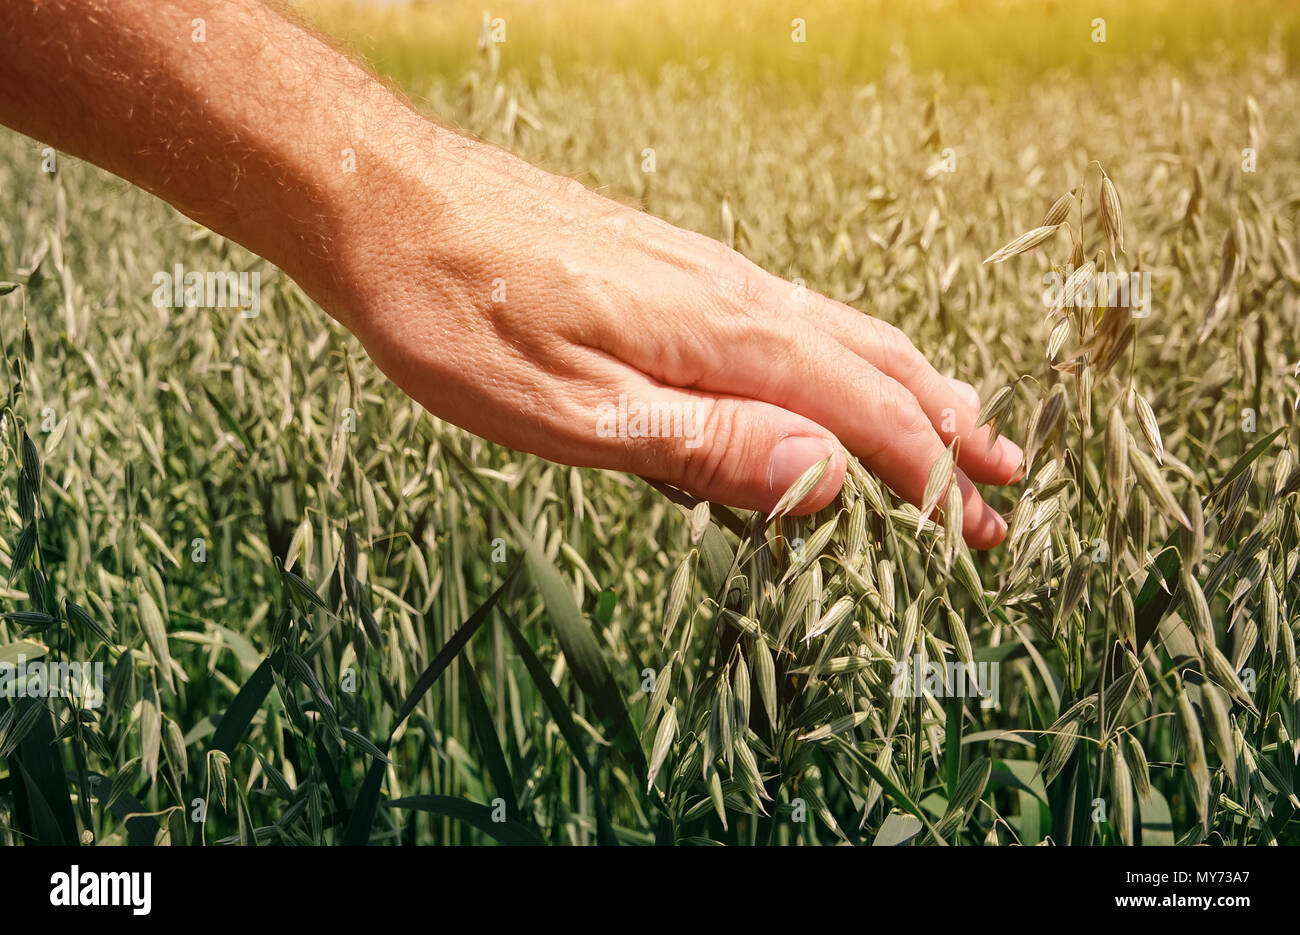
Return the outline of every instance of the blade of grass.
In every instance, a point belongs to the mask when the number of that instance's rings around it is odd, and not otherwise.
[[[273,683],[273,674],[282,659],[282,653],[278,651],[263,660],[241,688],[226,711],[213,734],[210,749],[221,750],[229,756],[241,739],[267,696]]]
[[[617,844],[600,792],[599,776],[594,769],[586,752],[584,736],[575,723],[563,697],[550,678],[546,670],[508,613],[501,616],[508,634],[552,717],[583,772],[588,777],[597,819],[598,841],[605,846]]]
[[[25,782],[14,789],[17,794],[21,788],[28,794],[29,813],[36,823],[33,831],[38,832],[41,843],[75,845],[79,843],[78,833],[62,756],[62,747],[57,743],[51,714],[47,710],[38,716],[16,751],[10,755],[9,762],[18,765]],[[19,717],[31,706],[45,707],[43,700],[27,698],[18,700]]]
[[[502,844],[517,846],[541,846],[544,842],[531,830],[519,822],[508,818],[504,821],[495,820],[490,807],[455,797],[438,795],[419,795],[387,801],[384,807],[419,810],[450,818],[467,823]]]
[[[518,802],[515,783],[508,766],[476,673],[467,657],[462,655],[459,659],[459,664],[464,674],[464,686],[469,706],[470,726],[498,795],[505,799],[512,814],[517,807]]]
[[[648,767],[623,697],[606,663],[602,649],[560,573],[535,544],[529,543],[526,549],[526,559],[531,575],[542,596],[547,615],[576,682],[595,707],[596,712],[605,726],[610,740],[627,757],[640,784],[645,785]]]
[[[389,751],[396,731],[486,620],[502,595],[515,579],[521,566],[516,565],[492,594],[460,627],[421,675],[396,714],[387,740],[380,747],[386,755]],[[372,763],[355,801],[344,835],[343,843],[347,846],[360,846],[367,843],[377,807],[386,765],[383,761],[376,760]]]

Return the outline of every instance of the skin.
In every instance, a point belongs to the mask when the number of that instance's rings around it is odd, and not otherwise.
[[[723,245],[612,201],[418,115],[402,97],[302,26],[256,0],[6,0],[0,7],[0,123],[100,166],[167,200],[186,215],[274,262],[357,337],[384,373],[432,413],[487,439],[561,463],[638,473],[731,506],[767,510],[805,469],[829,456],[826,475],[795,512],[813,512],[835,498],[851,451],[903,498],[919,505],[931,467],[955,434],[961,438],[956,480],[964,496],[964,536],[973,548],[992,548],[1005,537],[1006,525],[973,485],[1016,481],[1024,455],[1014,443],[974,429],[980,399],[970,385],[940,375],[899,329],[770,275]],[[634,402],[685,404],[698,418],[697,439],[603,437],[597,430],[600,406],[616,406],[621,393]],[[345,171],[345,150],[355,154],[355,171]]]

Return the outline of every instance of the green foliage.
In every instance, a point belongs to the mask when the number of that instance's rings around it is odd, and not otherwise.
[[[347,336],[269,266],[137,192],[68,159],[54,178],[39,175],[39,146],[9,135],[0,143],[0,277],[0,340],[5,398],[0,414],[0,657],[103,664],[104,698],[0,699],[0,841],[203,844],[306,843],[1296,843],[1300,719],[1300,476],[1294,467],[1297,323],[1295,79],[1267,55],[1248,69],[1175,76],[1161,67],[1084,93],[1063,77],[992,108],[978,92],[954,94],[896,64],[871,88],[828,87],[814,108],[717,74],[670,70],[658,83],[599,71],[568,86],[501,75],[489,63],[431,93],[435,111],[552,168],[565,169],[677,223],[727,238],[759,264],[901,325],[946,373],[982,374],[988,416],[1032,449],[1024,486],[989,497],[1011,515],[1009,547],[977,556],[855,466],[839,501],[813,518],[746,516],[626,477],[565,468],[497,448],[431,418],[390,385]],[[1133,322],[1104,307],[1050,313],[1039,298],[1045,273],[1108,248],[1154,272],[1153,315]],[[256,269],[263,273],[262,313],[152,306],[152,275],[182,261],[191,270]],[[961,674],[998,672],[997,704],[946,690],[900,694],[896,678],[919,659]],[[1000,264],[979,262],[1028,229],[1073,185],[1067,229]],[[1125,199],[1113,247],[1093,158],[1101,159]],[[1258,135],[1269,144],[1257,175],[1238,173],[1238,152]],[[640,170],[645,146],[656,148],[657,172]]]

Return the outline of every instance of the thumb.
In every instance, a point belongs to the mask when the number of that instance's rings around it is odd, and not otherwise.
[[[847,465],[844,450],[832,433],[809,419],[762,401],[718,396],[649,385],[641,398],[628,393],[628,439],[618,438],[622,464],[616,467],[660,480],[699,497],[738,508],[770,512],[785,493],[810,467],[825,459],[830,459],[822,478],[791,513],[798,515],[815,512],[831,502],[842,486]],[[629,444],[637,415],[642,418],[640,443]]]

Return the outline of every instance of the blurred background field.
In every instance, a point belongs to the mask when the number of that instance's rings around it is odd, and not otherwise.
[[[1085,79],[1161,61],[1185,69],[1216,58],[1241,63],[1275,43],[1293,68],[1300,50],[1300,6],[1288,0],[1102,0],[1085,4],[1064,0],[865,0],[848,4],[831,0],[759,0],[735,4],[666,0],[649,4],[630,0],[519,0],[490,4],[446,0],[290,0],[325,31],[344,38],[378,70],[410,88],[436,77],[457,78],[471,63],[483,12],[505,20],[507,40],[502,50],[504,66],[533,76],[550,67],[558,72],[599,67],[654,76],[664,64],[729,66],[746,79],[774,78],[797,87],[877,80],[901,46],[918,73],[943,72],[951,82],[974,82],[1010,88],[1060,69]],[[1093,21],[1105,19],[1106,43],[1093,43]],[[807,42],[792,41],[795,19],[805,22]]]
[[[838,511],[756,532],[720,509],[704,524],[634,477],[563,468],[486,444],[424,413],[374,369],[357,343],[269,265],[126,184],[67,157],[48,175],[40,142],[0,133],[0,281],[0,335],[7,371],[0,486],[0,649],[32,640],[55,658],[102,660],[111,676],[102,709],[0,704],[0,840],[196,843],[1115,843],[1294,843],[1300,839],[1300,667],[1300,475],[1295,468],[1300,316],[1297,6],[1291,3],[983,3],[745,4],[517,3],[484,9],[464,3],[347,4],[301,3],[307,15],[408,90],[425,112],[671,221],[728,242],[763,267],[900,325],[943,372],[967,377],[988,397],[1017,380],[1004,431],[1042,441],[1028,484],[989,495],[1014,524],[1007,549],[938,562],[939,534],[860,478]],[[1109,369],[1080,376],[1051,366],[1097,338],[1104,309],[1057,333],[1042,299],[1045,274],[1105,250],[1097,159],[1122,200],[1129,261],[1152,273],[1153,307]],[[892,663],[912,652],[1001,665],[999,706],[952,698],[901,701],[889,691]],[[153,274],[173,267],[262,271],[262,314],[250,320],[223,309],[153,307]],[[1135,397],[1151,406],[1172,506],[1151,481],[1112,483],[1107,420],[1118,409],[1132,450],[1158,457]],[[1069,232],[1001,265],[982,262],[1078,185]],[[777,537],[815,539],[824,551],[801,563]],[[1044,399],[1069,400],[1051,431],[1041,424]],[[1115,669],[1101,672],[1116,637],[1130,647]],[[844,598],[855,614],[815,629]],[[790,42],[793,18],[806,19],[807,43]],[[1092,43],[1093,18],[1106,18],[1106,43]],[[206,825],[193,821],[194,798],[209,802]],[[505,43],[489,41],[496,16],[505,19]]]

